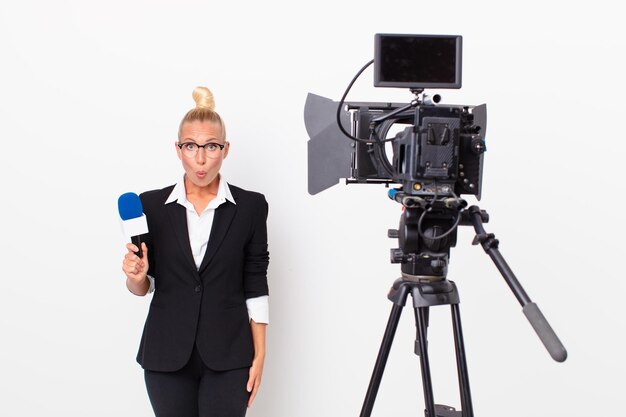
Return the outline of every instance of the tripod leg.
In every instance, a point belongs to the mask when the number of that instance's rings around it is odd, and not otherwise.
[[[451,309],[453,325],[457,363],[457,369],[459,381],[461,404],[461,408],[463,417],[473,417],[473,410],[469,382],[468,370],[466,360],[460,314],[459,305],[457,304],[451,304]]]
[[[428,317],[429,307],[415,307],[415,311],[417,331],[417,342],[419,345],[422,382],[424,394],[424,398],[426,409],[426,417],[436,417],[434,399],[431,376],[428,356],[427,341],[427,333]]]
[[[416,337],[414,348],[414,353],[418,356],[420,356],[420,350],[419,334],[417,334]],[[425,322],[425,329],[426,333],[428,328],[429,322],[429,308],[426,308],[426,311],[424,312]],[[415,315],[415,321],[417,327],[418,318],[417,311],[418,310],[414,309]],[[427,339],[427,333],[426,335],[425,333],[426,341]]]
[[[380,384],[386,363],[389,355],[391,346],[396,332],[399,320],[404,304],[400,304],[394,303],[390,315],[386,329],[383,338],[376,362],[361,412],[360,417],[370,417],[374,403]],[[404,300],[406,300],[406,296],[403,296]]]

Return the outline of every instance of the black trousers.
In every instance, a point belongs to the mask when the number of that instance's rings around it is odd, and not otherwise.
[[[250,368],[244,368],[225,371],[214,371],[206,367],[195,347],[190,359],[183,369],[173,372],[161,372],[145,370],[145,381],[149,397],[156,417],[245,417],[249,395],[246,388]]]

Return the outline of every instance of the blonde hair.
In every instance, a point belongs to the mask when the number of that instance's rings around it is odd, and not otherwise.
[[[222,139],[226,140],[226,132],[224,122],[218,113],[214,111],[215,103],[213,93],[206,87],[199,86],[194,89],[192,95],[193,98],[196,103],[196,107],[187,112],[183,118],[179,126],[178,137],[180,139],[183,125],[188,122],[198,121],[202,122],[206,121],[215,123],[220,126],[222,133]]]

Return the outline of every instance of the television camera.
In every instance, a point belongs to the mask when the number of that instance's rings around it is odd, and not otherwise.
[[[460,316],[458,291],[455,283],[446,278],[451,247],[455,246],[458,225],[472,225],[477,233],[472,244],[480,244],[495,264],[523,308],[524,313],[554,360],[561,362],[567,358],[567,352],[536,304],[528,296],[499,251],[499,241],[482,227],[489,219],[488,213],[476,206],[467,207],[463,194],[481,198],[484,154],[486,150],[486,105],[444,105],[439,94],[427,95],[425,89],[461,89],[462,36],[456,35],[375,34],[374,57],[353,78],[339,102],[309,93],[304,112],[306,128],[310,138],[308,145],[308,192],[314,195],[338,183],[344,177],[347,184],[384,184],[389,187],[388,196],[403,207],[398,229],[388,230],[388,237],[398,239],[399,247],[391,249],[390,262],[401,264],[401,277],[394,282],[388,296],[393,305],[360,416],[370,417],[401,312],[408,297],[412,296],[417,330],[415,353],[420,356],[426,417],[473,417],[473,411]],[[427,344],[427,329],[430,306],[449,305],[451,309],[459,383],[461,410],[434,403]],[[414,97],[409,103],[349,102],[346,98],[355,80],[374,63],[374,87],[407,88]]]

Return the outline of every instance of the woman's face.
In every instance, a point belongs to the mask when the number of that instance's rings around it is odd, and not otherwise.
[[[191,142],[200,145],[204,145],[208,143],[214,143],[224,145],[224,149],[213,155],[213,158],[207,156],[206,148],[198,148],[195,156],[191,157],[187,156],[177,145],[176,148],[179,159],[181,160],[188,180],[198,187],[205,187],[212,183],[217,177],[222,164],[223,159],[227,156],[229,148],[229,143],[224,141],[221,127],[217,123],[206,121],[194,121],[183,124],[179,141],[177,144],[183,144]]]

